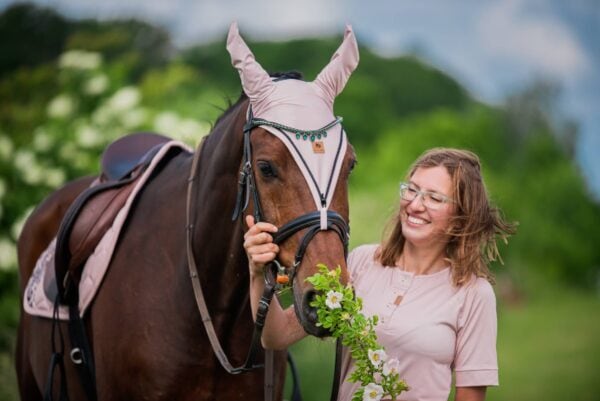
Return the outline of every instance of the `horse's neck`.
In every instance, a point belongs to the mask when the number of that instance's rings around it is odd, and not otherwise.
[[[242,305],[247,295],[247,259],[243,250],[243,228],[241,220],[231,221],[237,191],[237,177],[241,162],[243,139],[242,131],[245,120],[245,113],[247,102],[242,102],[219,123],[203,144],[197,169],[197,189],[195,193],[195,205],[196,217],[194,223],[193,249],[198,265],[199,275],[205,286],[207,302],[213,302],[218,298],[223,305],[215,305],[219,310],[230,302]]]

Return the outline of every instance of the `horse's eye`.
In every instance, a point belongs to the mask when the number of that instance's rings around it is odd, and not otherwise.
[[[274,168],[269,161],[258,161],[257,164],[262,176],[266,178],[275,177],[277,176],[276,172]]]
[[[354,159],[352,160],[351,160],[348,172],[349,175],[352,172],[358,163],[359,162],[355,159]]]

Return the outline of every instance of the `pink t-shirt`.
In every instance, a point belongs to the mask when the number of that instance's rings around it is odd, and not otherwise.
[[[415,275],[395,267],[386,267],[372,259],[379,245],[364,245],[353,250],[348,257],[348,268],[357,296],[363,298],[363,312],[366,316],[379,315],[379,323],[376,327],[378,341],[385,349],[388,356],[397,358],[400,362],[399,373],[411,389],[401,394],[399,399],[403,401],[447,401],[450,392],[453,371],[457,387],[498,385],[498,373],[496,347],[497,324],[495,295],[489,281],[478,277],[462,287],[454,287],[449,268],[430,275]],[[340,387],[338,401],[348,401],[360,385],[343,381]],[[343,352],[341,377],[345,378],[353,368],[353,361],[345,348]],[[398,296],[403,297],[399,305],[394,304]]]

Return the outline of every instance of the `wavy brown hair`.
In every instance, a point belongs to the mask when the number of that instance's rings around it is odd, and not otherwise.
[[[449,148],[434,148],[423,153],[411,166],[407,178],[411,178],[417,169],[444,166],[451,177],[453,192],[452,196],[456,203],[455,215],[451,219],[447,233],[450,238],[446,247],[447,260],[450,264],[454,284],[459,287],[469,281],[472,276],[483,277],[493,283],[494,278],[489,269],[489,263],[496,260],[502,261],[496,244],[497,238],[506,242],[508,237],[515,233],[516,224],[505,221],[500,210],[490,202],[481,173],[481,166],[478,156],[469,151]],[[401,214],[403,209],[401,207],[388,224],[385,237],[377,257],[378,261],[384,266],[394,266],[402,253],[405,241],[402,232]]]

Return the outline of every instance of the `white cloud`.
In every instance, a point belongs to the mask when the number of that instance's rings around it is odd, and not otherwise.
[[[572,32],[560,21],[556,19],[551,15],[540,12],[540,8],[536,9],[536,14],[528,13],[525,8],[526,4],[523,0],[505,0],[492,3],[488,9],[483,11],[476,28],[481,42],[481,48],[491,58],[497,60],[507,60],[512,64],[519,64],[530,72],[539,72],[559,78],[567,79],[577,74],[585,73],[591,64],[585,52]]]

